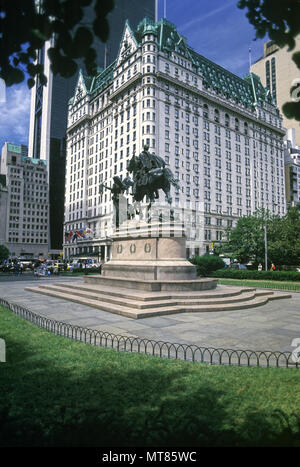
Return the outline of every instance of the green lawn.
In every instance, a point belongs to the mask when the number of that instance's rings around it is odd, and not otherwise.
[[[274,289],[300,292],[300,283],[276,281],[252,280],[221,278],[217,280],[219,284],[224,285],[245,286],[259,288],[272,288]]]
[[[99,348],[58,336],[39,328],[4,308],[0,308],[0,337],[6,340],[7,363],[0,363],[0,446],[150,446],[293,445],[300,446],[300,372],[296,369],[252,368],[216,366],[163,359]]]

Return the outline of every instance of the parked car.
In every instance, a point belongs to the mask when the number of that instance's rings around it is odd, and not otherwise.
[[[94,259],[91,258],[86,261],[86,267],[89,268],[97,268],[101,265],[100,264],[96,259]]]
[[[12,272],[14,271],[14,264],[12,263],[6,263],[1,266],[1,271],[5,273]]]
[[[56,261],[53,266],[54,268],[55,269],[59,271],[63,271],[64,270],[65,264],[62,262]]]
[[[97,268],[101,265],[100,264],[96,258],[93,258],[88,257],[84,258],[80,258],[71,260],[69,264],[69,268]]]
[[[247,266],[245,264],[239,263],[232,263],[230,266],[231,269],[243,270],[247,270]]]

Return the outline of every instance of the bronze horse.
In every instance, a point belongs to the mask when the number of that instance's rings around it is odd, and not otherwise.
[[[141,159],[134,156],[131,159],[128,166],[128,170],[131,174],[132,172],[133,182],[132,194],[135,202],[141,202],[145,196],[149,199],[150,204],[159,198],[159,190],[162,189],[166,196],[169,204],[171,205],[172,201],[170,194],[171,185],[179,188],[178,184],[169,168],[165,167],[165,163],[162,158],[153,154],[151,155],[148,153],[149,158],[152,163],[152,169],[149,163],[147,165],[141,161]]]

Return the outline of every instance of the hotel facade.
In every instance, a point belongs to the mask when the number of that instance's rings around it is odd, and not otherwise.
[[[180,189],[172,188],[171,193],[175,210],[185,223],[187,231],[187,256],[212,251],[214,246],[220,243],[225,227],[234,225],[238,218],[252,213],[261,207],[283,216],[286,210],[283,138],[282,118],[270,94],[262,85],[259,78],[252,73],[242,79],[207,59],[189,47],[186,38],[180,35],[173,24],[164,19],[158,22],[145,18],[134,32],[126,21],[117,59],[93,79],[80,72],[74,95],[69,102],[67,133],[67,152],[65,185],[64,256],[93,255],[108,259],[111,241],[113,206],[110,191],[98,192],[101,183],[112,186],[115,174],[123,179],[128,175],[127,166],[133,154],[138,155],[147,143],[151,151],[163,157],[179,183]],[[159,206],[165,205],[165,197],[160,195]]]
[[[49,195],[49,251],[54,258],[62,252],[63,227],[64,217],[64,190],[66,155],[66,138],[68,101],[73,94],[77,79],[75,75],[70,78],[66,78],[52,74],[48,52],[49,48],[53,46],[53,39],[46,42],[44,48],[38,52],[38,63],[43,66],[43,71],[47,78],[47,86],[43,86],[38,79],[32,89],[31,100],[28,153],[31,158],[46,160],[48,171]],[[108,15],[110,30],[108,43],[103,43],[95,36],[93,46],[97,53],[96,62],[100,65],[109,64],[116,59],[126,17],[130,19],[131,23],[136,26],[146,14],[154,20],[156,12],[156,0],[137,0],[133,8],[131,0],[116,0],[114,9]],[[92,24],[95,16],[93,5],[85,7],[84,23]],[[78,62],[84,67],[83,60]]]

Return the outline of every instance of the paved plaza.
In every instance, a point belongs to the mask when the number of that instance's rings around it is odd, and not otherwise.
[[[182,313],[158,317],[151,317],[140,320],[135,320],[58,298],[46,296],[24,290],[26,287],[48,282],[83,282],[82,278],[76,278],[56,277],[35,279],[29,276],[16,281],[12,280],[8,281],[0,279],[0,297],[10,302],[19,304],[36,313],[55,320],[125,336],[131,336],[169,342],[178,343],[194,344],[199,346],[232,349],[284,351],[291,352],[295,349],[291,346],[292,339],[300,338],[300,293],[292,293],[292,298],[272,301],[265,305],[259,307],[241,310],[229,311],[192,313]],[[217,288],[227,289],[221,285]]]

